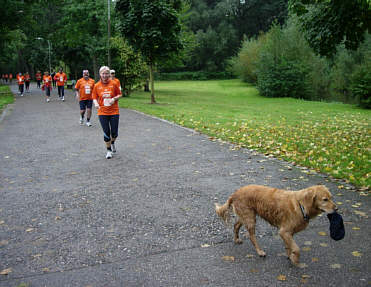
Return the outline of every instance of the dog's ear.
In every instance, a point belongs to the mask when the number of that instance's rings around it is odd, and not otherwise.
[[[315,189],[311,188],[307,188],[304,193],[304,202],[305,206],[310,207],[313,205],[316,199],[316,193]]]

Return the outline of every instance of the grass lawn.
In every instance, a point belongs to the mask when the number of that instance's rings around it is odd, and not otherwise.
[[[9,86],[6,86],[0,85],[0,110],[1,112],[6,105],[14,102],[14,97],[10,90]]]
[[[337,103],[312,102],[287,98],[268,98],[260,97],[257,89],[238,80],[218,80],[216,81],[164,81],[155,83],[156,100],[158,104],[150,105],[150,94],[140,91],[134,92],[131,96],[120,101],[120,106],[136,110],[159,117],[196,130],[202,133],[209,135],[212,140],[220,139],[233,143],[238,146],[253,149],[309,168],[313,170],[329,174],[337,178],[342,178],[360,187],[371,188],[371,111],[360,109],[354,106]]]

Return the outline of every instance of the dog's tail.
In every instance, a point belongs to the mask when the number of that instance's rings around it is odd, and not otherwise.
[[[223,205],[221,205],[217,203],[215,203],[215,210],[216,212],[221,218],[227,226],[229,226],[231,225],[232,207],[232,198],[229,198],[225,204]]]

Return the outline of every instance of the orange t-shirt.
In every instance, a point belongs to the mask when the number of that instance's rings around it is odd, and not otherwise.
[[[82,78],[78,80],[75,86],[75,89],[79,91],[80,99],[80,101],[85,100],[92,100],[92,93],[95,83],[95,81],[94,80],[90,78],[87,80],[86,80],[83,78]]]
[[[43,78],[43,84],[46,86],[50,87],[52,82],[52,78],[49,74],[48,76],[44,75]]]
[[[17,76],[17,80],[19,85],[23,85],[25,80],[24,76],[23,75],[21,76]]]
[[[41,80],[42,76],[41,77],[41,73],[36,73],[35,78],[36,76],[36,80]]]
[[[32,79],[31,78],[29,74],[26,74],[24,77],[25,81],[28,82]]]
[[[13,75],[11,74],[9,74],[9,78],[12,79],[13,77]]]
[[[66,81],[67,83],[67,78],[66,74],[62,72],[63,73],[59,73],[58,71],[54,77],[55,82],[56,80],[57,86],[64,86],[65,84]]]
[[[100,107],[99,107],[98,111],[98,115],[117,115],[119,114],[119,110],[118,101],[115,101],[113,105],[109,106],[107,102],[107,100],[115,97],[122,94],[119,87],[116,82],[110,80],[105,84],[100,81],[94,86],[93,93],[92,95],[93,99],[97,100]]]

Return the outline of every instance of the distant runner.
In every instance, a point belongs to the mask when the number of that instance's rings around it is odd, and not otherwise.
[[[80,108],[80,125],[84,125],[84,120],[85,112],[87,112],[86,116],[87,118],[86,125],[90,127],[92,125],[90,121],[91,117],[92,109],[92,103],[93,101],[92,94],[95,83],[95,81],[89,77],[89,71],[87,70],[83,70],[83,77],[76,82],[75,88],[76,94],[76,98],[79,102]]]
[[[37,83],[37,88],[41,88],[41,85],[42,75],[40,71],[36,71],[38,72],[35,74],[35,76]]]
[[[43,79],[42,91],[43,90],[45,90],[46,100],[46,102],[50,102],[50,96],[52,88],[52,77],[48,74],[50,73],[46,71],[44,74]]]
[[[25,77],[21,74],[23,73],[19,73],[17,76],[17,80],[19,89],[19,93],[21,97],[23,97],[24,89]]]
[[[64,88],[65,84],[67,81],[67,75],[64,73],[62,68],[60,68],[58,73],[54,76],[54,78],[57,84],[58,90],[59,99],[63,101],[64,101]]]
[[[25,83],[26,92],[29,93],[31,92],[29,90],[31,78],[28,72],[26,72],[24,77]]]

